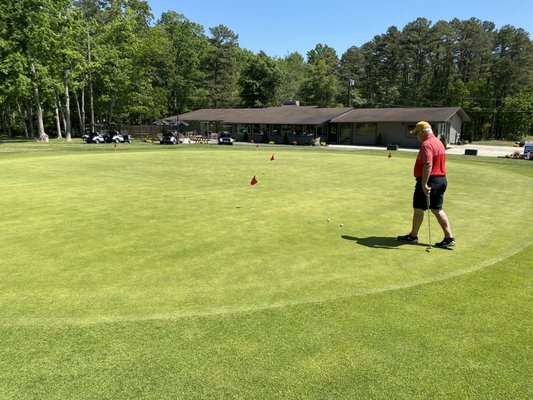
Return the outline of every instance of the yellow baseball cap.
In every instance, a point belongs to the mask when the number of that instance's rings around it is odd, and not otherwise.
[[[416,124],[415,128],[411,131],[410,132],[411,135],[415,135],[420,131],[424,129],[431,129],[431,125],[427,122],[425,121],[421,121]]]

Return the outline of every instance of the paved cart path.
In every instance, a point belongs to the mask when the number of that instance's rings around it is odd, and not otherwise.
[[[450,145],[446,152],[447,154],[464,155],[466,149],[473,149],[477,150],[477,156],[498,157],[503,157],[508,154],[511,154],[518,150],[522,152],[524,147],[502,146],[482,145],[472,144],[470,145]],[[386,147],[382,146],[363,146],[341,145],[329,145],[328,148],[336,148],[348,150],[351,149],[355,150],[359,149],[378,150],[386,150]],[[397,151],[417,152],[419,149],[409,148],[401,148]]]

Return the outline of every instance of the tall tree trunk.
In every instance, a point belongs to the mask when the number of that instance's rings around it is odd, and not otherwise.
[[[83,88],[81,91],[81,97],[80,101],[81,101],[80,105],[81,109],[80,118],[81,119],[80,128],[81,132],[80,133],[82,136],[85,132],[86,126],[86,121],[85,102],[85,91]]]
[[[21,107],[20,103],[17,103],[17,109],[21,119],[23,122],[24,132],[24,136],[26,139],[29,138],[29,130],[26,116]]]
[[[80,131],[80,136],[82,136],[85,132],[85,125],[84,121],[85,117],[83,107],[84,107],[83,102],[84,100],[83,91],[82,89],[81,101],[80,99],[77,92],[75,90],[74,93],[77,110],[78,118],[79,129]]]
[[[10,116],[10,112],[9,105],[6,105],[6,106],[2,108],[2,124],[4,125],[4,129],[6,130],[9,137],[11,137],[11,129]]]
[[[56,124],[57,136],[58,139],[62,139],[60,112],[59,108],[60,106],[60,101],[58,93],[56,88],[55,93],[55,100],[56,100],[54,109],[55,115]]]
[[[94,133],[95,131],[95,116],[94,107],[93,88],[90,74],[89,77],[89,100],[91,123],[91,132]]]
[[[35,137],[35,133],[33,122],[33,113],[32,108],[30,102],[28,98],[25,98],[24,101],[26,118],[26,122],[28,127],[28,138],[34,139]]]
[[[66,122],[64,109],[57,89],[56,87],[55,92],[56,104],[58,108],[59,112],[58,114],[59,116],[59,120],[61,124],[63,133],[64,132],[66,132],[67,123]]]
[[[116,94],[114,93],[111,101],[110,108],[109,112],[108,125],[111,125],[113,120],[113,116],[114,108],[116,101]]]
[[[88,77],[89,79],[89,104],[90,108],[91,126],[91,133],[95,133],[95,120],[94,105],[93,92],[92,79],[92,75],[89,71]],[[88,39],[87,58],[89,66],[90,68],[91,60],[91,47],[90,30],[87,31]]]
[[[34,87],[34,98],[36,110],[37,123],[38,127],[38,136],[40,141],[46,142],[50,141],[48,136],[45,132],[43,118],[43,113],[40,101],[39,91],[37,87]]]
[[[37,121],[38,129],[38,136],[40,141],[47,142],[49,141],[49,137],[45,132],[43,118],[43,111],[41,105],[39,92],[36,77],[35,66],[32,61],[30,64],[30,68],[32,76],[33,86],[33,93],[35,105]]]
[[[69,69],[64,69],[64,87],[65,95],[64,116],[66,125],[65,128],[65,138],[68,143],[72,140],[71,131],[71,121],[70,102],[69,81],[68,77],[69,73]]]

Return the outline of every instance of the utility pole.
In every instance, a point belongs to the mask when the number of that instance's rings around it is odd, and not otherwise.
[[[352,98],[351,93],[352,89],[355,85],[355,80],[351,79],[349,79],[348,96],[348,107],[351,107]]]
[[[87,29],[87,37],[88,41],[87,52],[87,58],[89,69],[89,103],[90,107],[91,127],[91,132],[93,135],[96,131],[95,126],[95,118],[93,98],[93,91],[91,65],[91,37],[92,31],[89,29]]]

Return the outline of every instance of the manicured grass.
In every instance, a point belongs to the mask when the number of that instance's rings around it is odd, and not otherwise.
[[[120,147],[57,143],[0,143],[0,180],[2,215],[0,253],[0,398],[187,398],[384,398],[480,398],[529,398],[531,393],[531,266],[533,231],[530,224],[533,169],[528,161],[449,156],[448,163],[450,185],[445,205],[459,244],[455,249],[427,251],[427,221],[422,228],[420,245],[401,245],[394,237],[410,230],[413,153],[396,153],[389,159],[386,152],[329,150],[312,148],[195,145],[169,147],[137,143]],[[441,240],[441,231],[432,219],[432,240]],[[249,185],[254,174],[260,183]]]

